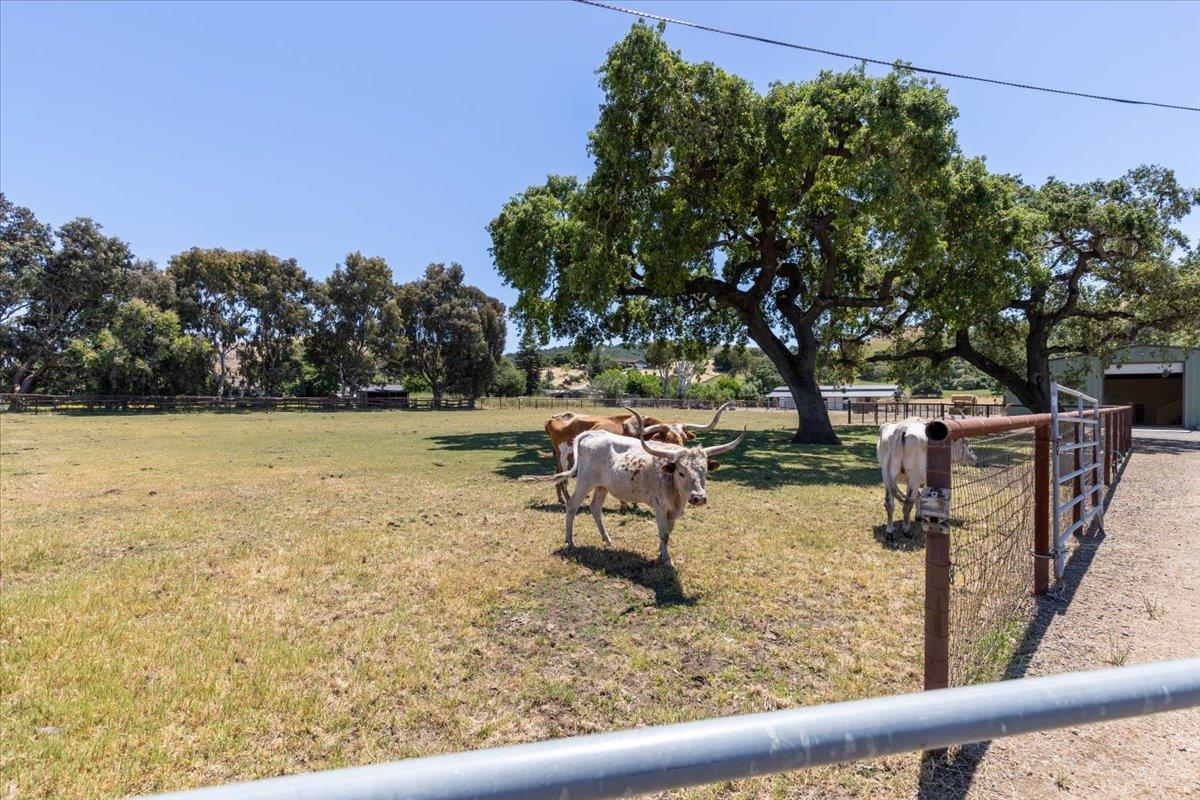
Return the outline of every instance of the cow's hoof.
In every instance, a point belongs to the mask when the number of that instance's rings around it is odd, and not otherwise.
[[[894,533],[891,531],[886,531],[884,536],[885,542],[891,543],[895,541]]]
[[[904,528],[903,533],[904,537],[909,539],[913,538],[914,533],[911,528]]]

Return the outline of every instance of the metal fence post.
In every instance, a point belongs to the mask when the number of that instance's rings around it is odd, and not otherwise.
[[[950,555],[949,511],[951,499],[951,443],[949,437],[941,441],[929,441],[927,452],[927,484],[921,495],[920,513],[926,542],[925,587],[924,685],[925,690],[946,688],[949,684],[949,639],[951,562]]]
[[[1035,430],[1034,475],[1034,573],[1033,590],[1036,595],[1046,594],[1049,586],[1050,561],[1052,557],[1050,516],[1051,510],[1050,430],[1048,425],[1040,425]]]
[[[1082,460],[1081,445],[1084,440],[1083,425],[1074,425],[1074,439],[1073,443],[1076,447],[1073,460],[1073,471],[1078,472],[1083,465]],[[1082,473],[1073,479],[1073,496],[1078,497],[1082,494],[1083,486]],[[1082,501],[1075,504],[1072,511],[1072,523],[1078,523],[1082,517],[1083,505]]]
[[[1103,411],[1101,416],[1103,428],[1103,435],[1105,443],[1104,480],[1106,486],[1112,486],[1113,472],[1112,467],[1113,463],[1112,454],[1114,442],[1112,419],[1112,414],[1104,414]]]

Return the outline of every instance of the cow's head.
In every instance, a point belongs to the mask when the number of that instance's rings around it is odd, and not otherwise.
[[[968,466],[977,466],[979,460],[977,456],[971,449],[969,445],[969,440],[965,438],[960,438],[952,441],[951,448],[951,459],[953,463],[960,464],[964,464]]]
[[[640,433],[639,438],[645,451],[656,458],[663,459],[662,471],[673,479],[676,487],[689,506],[701,506],[707,503],[706,484],[707,474],[721,465],[711,457],[731,451],[740,445],[745,437],[745,430],[732,442],[710,447],[678,447],[666,448],[646,440],[641,418],[636,411],[629,409],[634,416]]]
[[[718,408],[712,420],[708,423],[703,425],[695,423],[668,423],[658,422],[652,419],[644,421],[649,423],[644,426],[644,438],[685,446],[687,442],[696,438],[696,434],[708,432],[715,428],[723,412],[732,403],[726,403]],[[638,436],[643,424],[642,418],[638,417],[636,423],[632,420],[627,421],[626,428],[629,435]]]
[[[952,463],[970,466],[977,466],[979,462],[977,455],[970,449],[969,439],[965,438],[959,438],[953,440],[951,444],[951,457]],[[966,415],[953,413],[948,415],[950,419],[967,419]]]

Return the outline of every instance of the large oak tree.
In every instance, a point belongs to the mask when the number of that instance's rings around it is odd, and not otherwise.
[[[958,356],[996,380],[1032,411],[1048,412],[1052,359],[1084,355],[1103,356],[1129,344],[1173,341],[1200,331],[1200,264],[1176,224],[1200,202],[1200,192],[1181,187],[1170,170],[1145,165],[1115,180],[1075,184],[1053,179],[1036,188],[1013,181],[1021,219],[1020,234],[1005,254],[961,245],[960,237],[975,233],[987,220],[973,220],[971,226],[949,233],[946,256],[959,259],[954,271],[973,284],[974,313],[962,314],[937,304],[946,289],[931,282],[900,298],[896,308],[894,349],[871,356],[872,360],[931,363],[936,367]],[[983,281],[1000,291],[981,291]]]
[[[862,72],[824,73],[808,82],[772,84],[765,93],[709,63],[692,64],[667,47],[655,29],[639,23],[610,52],[600,72],[605,98],[589,143],[596,169],[585,182],[558,175],[513,197],[489,226],[497,269],[519,293],[515,315],[544,334],[594,339],[610,336],[648,341],[658,335],[698,342],[732,341],[748,336],[776,366],[796,401],[799,422],[795,442],[837,443],[818,385],[817,369],[860,357],[843,349],[889,308],[899,287],[945,265],[941,232],[954,203],[978,198],[995,205],[991,184],[979,164],[961,159],[951,123],[956,113],[941,89],[901,69],[877,79]],[[971,189],[955,196],[956,180]]]

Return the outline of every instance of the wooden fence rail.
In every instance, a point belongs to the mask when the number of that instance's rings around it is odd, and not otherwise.
[[[0,394],[0,410],[12,413],[71,412],[97,413],[106,412],[179,412],[206,411],[323,411],[400,409],[415,410],[467,410],[477,408],[478,404],[470,398],[442,398],[439,404],[428,398],[266,397],[164,396],[61,395]]]
[[[629,406],[646,409],[713,410],[723,402],[686,398],[522,397],[444,398],[437,404],[430,398],[261,397],[79,395],[0,394],[0,411],[12,413],[67,412],[85,413],[126,412],[257,411],[324,411],[402,409],[407,410],[534,409],[554,411],[569,409],[602,409]],[[938,418],[951,413],[988,417],[1004,415],[1005,407],[999,404],[968,404],[920,400],[905,402],[850,402],[842,410],[831,408],[831,416],[840,423],[842,413],[847,424],[878,424],[911,416]],[[737,408],[794,412],[768,399],[740,399],[732,402]]]
[[[994,416],[1005,416],[1007,406],[1001,403],[969,403],[934,400],[911,400],[913,401],[865,402],[850,402],[845,405],[845,423],[850,424],[880,424],[910,417],[919,417],[927,419],[942,418],[952,414],[990,418]]]

